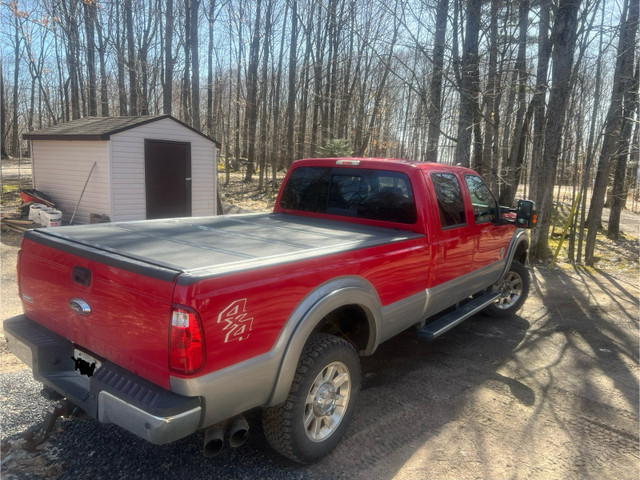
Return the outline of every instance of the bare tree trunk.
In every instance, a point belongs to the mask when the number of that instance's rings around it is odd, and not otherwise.
[[[470,0],[466,2],[467,8],[467,18],[461,69],[460,96],[460,108],[455,156],[455,163],[470,167],[473,126],[478,108],[479,82],[479,64],[478,47],[481,16],[481,0]]]
[[[297,11],[298,4],[297,0],[292,0],[291,5],[291,35],[289,57],[287,116],[287,145],[286,166],[289,167],[295,158],[294,128],[295,124],[295,110],[296,88],[296,74],[297,52],[298,24]]]
[[[88,80],[88,112],[89,116],[97,116],[97,86],[95,58],[95,27],[97,12],[97,6],[95,2],[83,2],[86,39],[86,45]]]
[[[541,194],[539,205],[539,217],[541,221],[536,232],[538,239],[534,238],[533,258],[547,259],[548,253],[548,238],[552,205],[553,188],[555,184],[555,175],[562,137],[562,131],[569,95],[570,84],[577,33],[577,15],[581,0],[560,0],[552,33],[554,41],[552,57],[553,63],[552,77],[553,81],[549,100],[548,115],[545,131],[545,140],[540,182]]]
[[[246,132],[248,145],[247,168],[244,182],[251,182],[254,170],[256,155],[256,143],[255,139],[256,135],[258,106],[257,100],[259,55],[260,45],[261,13],[262,0],[256,0],[256,13],[252,38],[249,55],[249,62],[247,72],[247,107],[245,112],[247,129]]]
[[[199,61],[198,26],[198,13],[200,4],[200,0],[190,0],[190,31],[189,40],[191,44],[190,48],[191,54],[191,95],[192,117],[192,125],[196,130],[200,130],[201,126],[200,115],[200,104]]]
[[[19,109],[19,87],[18,89],[21,55],[21,39],[19,33],[19,18],[17,14],[14,14],[14,24],[15,28],[14,37],[14,70],[13,89],[12,112],[12,135],[11,150],[14,157],[18,157],[20,152],[19,137],[19,117],[18,113]]]
[[[207,17],[208,23],[208,43],[207,66],[207,110],[206,117],[207,131],[210,136],[213,136],[214,130],[214,115],[213,111],[214,95],[214,78],[213,69],[214,47],[214,30],[215,16],[216,0],[210,0],[209,8]]]
[[[100,91],[101,113],[101,117],[109,117],[109,102],[108,79],[106,63],[106,51],[107,41],[105,38],[101,22],[96,16],[96,25],[98,36],[98,49],[100,68]]]
[[[280,128],[281,122],[280,103],[282,80],[282,70],[284,55],[284,45],[288,14],[289,2],[286,2],[282,25],[281,37],[278,58],[278,65],[276,75],[276,84],[273,102],[274,106],[273,117],[273,136],[275,140],[275,145],[272,154],[271,161],[272,173],[271,184],[274,191],[277,187],[277,174],[278,166],[282,159],[282,145],[283,143]],[[287,145],[290,140],[293,144],[293,139],[287,139]]]
[[[429,90],[429,100],[428,113],[429,121],[427,150],[427,160],[437,162],[438,158],[438,148],[440,135],[442,116],[442,84],[444,68],[444,59],[446,32],[449,4],[449,0],[438,0],[436,14],[436,30],[434,39],[433,58],[433,70]],[[493,0],[492,5],[498,1]]]
[[[322,0],[320,0],[317,16],[316,39],[316,45],[314,63],[314,82],[313,105],[310,148],[311,153],[313,156],[322,140],[318,141],[319,125],[319,116],[321,112],[322,102],[323,68],[324,54],[326,43],[326,36],[322,32],[322,14],[325,8]]]
[[[626,195],[627,191],[626,184],[627,160],[630,153],[630,145],[633,123],[633,116],[638,96],[638,66],[636,66],[634,78],[628,82],[628,88],[624,95],[623,115],[621,132],[620,137],[620,145],[618,149],[615,173],[613,187],[613,196],[607,234],[608,238],[618,241],[620,230],[620,220],[621,212],[626,202]],[[629,58],[630,64],[634,61]]]
[[[7,137],[6,122],[7,103],[5,99],[4,76],[2,68],[2,62],[0,62],[0,136],[1,134],[0,143],[0,158],[8,158],[8,152],[6,146],[7,142],[6,141]]]
[[[595,81],[595,85],[593,97],[593,108],[591,116],[591,121],[587,146],[586,158],[581,187],[582,194],[578,241],[578,248],[576,258],[577,263],[581,261],[583,248],[586,211],[587,193],[595,149],[595,142],[596,122],[601,101],[602,65],[603,41],[603,29],[600,29],[599,46],[599,52],[596,63]],[[602,24],[604,24],[605,12],[605,7],[603,2],[601,13]]]
[[[163,114],[172,115],[173,80],[174,60],[172,49],[174,23],[173,0],[166,0],[166,9],[165,40],[164,50],[165,54],[165,72],[164,76],[165,82],[163,88]]]
[[[117,77],[119,104],[119,116],[126,116],[128,113],[128,103],[125,82],[125,73],[126,59],[125,55],[126,35],[126,29],[121,29],[121,22],[116,21],[115,47],[117,56]],[[120,9],[121,4],[117,1],[115,4],[117,18],[121,18],[122,16]]]
[[[313,46],[312,39],[312,21],[314,14],[315,2],[311,3],[311,10],[305,33],[305,51],[302,69],[303,74],[301,78],[301,89],[300,112],[299,116],[300,120],[296,144],[296,150],[295,154],[297,158],[301,158],[305,156],[307,146],[306,137],[307,132],[308,102],[310,86],[310,60]]]
[[[400,24],[397,20],[397,16],[394,9],[394,16],[393,14],[394,24],[392,37],[391,39],[388,53],[384,62],[384,72],[380,84],[377,86],[373,109],[368,126],[359,145],[355,145],[357,156],[363,156],[366,151],[377,119],[380,113],[380,108],[384,93],[386,84],[392,65],[393,55],[395,46],[398,36]],[[396,1],[396,10],[398,5]]]
[[[518,106],[513,134],[511,136],[512,140],[511,149],[504,171],[504,183],[500,193],[499,203],[502,205],[512,206],[514,200],[520,177],[520,170],[522,165],[524,145],[524,141],[526,136],[525,121],[525,113],[527,109],[526,98],[526,85],[527,81],[526,62],[527,36],[529,8],[529,0],[521,0],[519,12],[519,43],[518,54],[515,67],[518,77],[517,84],[517,96]]]
[[[133,16],[131,0],[124,0],[125,20],[126,35],[127,39],[128,57],[129,84],[130,112],[132,116],[138,116],[138,87],[135,56],[135,49],[133,27]]]
[[[267,146],[268,118],[268,66],[270,55],[271,29],[273,0],[268,0],[265,19],[264,49],[262,71],[261,75],[262,77],[262,90],[261,101],[262,105],[261,114],[261,134],[260,143],[261,149],[259,157],[259,184],[258,189],[261,190],[264,188],[264,181],[266,168]]]
[[[495,160],[493,153],[493,148],[495,133],[498,129],[499,109],[499,100],[501,96],[498,90],[500,88],[497,69],[498,45],[498,16],[499,0],[491,0],[489,44],[489,58],[488,75],[485,99],[485,135],[484,142],[483,163],[482,168],[477,171],[483,177],[488,178]]]
[[[634,41],[638,25],[638,2],[634,0],[625,0],[625,12],[621,18],[618,52],[614,76],[614,83],[611,96],[611,101],[607,115],[602,149],[600,155],[594,188],[589,211],[588,222],[589,228],[585,248],[585,263],[591,267],[594,263],[594,255],[596,238],[602,212],[611,163],[620,145],[620,130],[622,122],[623,106],[623,99],[629,83],[632,79],[634,52]]]

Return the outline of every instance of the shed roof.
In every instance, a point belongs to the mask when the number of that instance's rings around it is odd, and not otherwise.
[[[181,121],[169,115],[152,115],[148,116],[99,117],[87,117],[56,125],[51,126],[34,132],[30,132],[23,135],[24,140],[35,140],[102,141],[109,140],[110,136],[139,126],[167,118],[192,131],[206,139],[214,143],[220,149],[220,143]]]

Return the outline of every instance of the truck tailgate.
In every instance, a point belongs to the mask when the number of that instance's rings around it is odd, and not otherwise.
[[[80,349],[101,360],[108,360],[164,388],[169,386],[168,343],[171,304],[175,279],[179,272],[138,262],[90,247],[82,247],[65,240],[53,237],[44,232],[34,231],[27,234],[23,243],[19,263],[19,286],[26,316],[37,323],[70,340]],[[74,362],[71,358],[62,361]]]

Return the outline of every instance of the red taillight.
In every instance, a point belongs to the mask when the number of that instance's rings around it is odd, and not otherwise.
[[[174,308],[172,311],[171,321],[170,342],[170,368],[174,371],[184,374],[194,373],[203,367],[205,357],[204,340],[200,322],[195,312],[184,308]]]

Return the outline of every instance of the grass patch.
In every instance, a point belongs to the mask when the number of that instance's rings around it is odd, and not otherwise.
[[[624,212],[628,215],[632,215],[635,220],[630,223],[621,222],[621,232],[618,240],[612,240],[607,237],[605,229],[599,229],[596,238],[595,255],[595,268],[583,266],[592,273],[597,273],[597,269],[603,269],[609,271],[616,271],[621,273],[637,275],[640,270],[640,239],[637,234],[638,230],[637,216],[629,212]],[[557,249],[570,212],[570,206],[561,204],[554,211],[552,234],[549,239],[549,246],[553,256]],[[578,232],[574,232],[569,228],[556,260],[556,266],[561,269],[572,269],[576,263],[569,258],[569,250],[573,236],[574,246],[574,255],[577,255],[578,245]],[[585,228],[582,249],[582,256],[580,266],[584,260],[584,254],[587,232]],[[606,227],[607,216],[603,215],[603,221]]]

